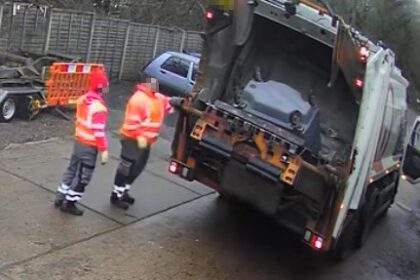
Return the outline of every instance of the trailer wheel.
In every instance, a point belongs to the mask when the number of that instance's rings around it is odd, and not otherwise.
[[[12,97],[6,97],[6,98],[0,105],[0,121],[3,122],[9,122],[15,117],[17,109],[16,102]]]
[[[35,97],[29,97],[24,99],[21,103],[19,107],[19,113],[20,117],[26,120],[32,120],[36,118],[39,114],[41,109],[41,102],[39,98]]]

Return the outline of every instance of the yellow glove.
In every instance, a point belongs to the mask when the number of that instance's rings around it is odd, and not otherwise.
[[[109,160],[109,156],[108,151],[104,151],[100,153],[101,163],[103,165],[107,164]]]
[[[144,137],[141,136],[137,138],[137,142],[138,146],[140,149],[143,149],[147,148],[148,144],[147,139]]]

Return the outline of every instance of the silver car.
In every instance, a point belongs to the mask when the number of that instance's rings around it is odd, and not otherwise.
[[[191,91],[194,84],[198,68],[200,58],[196,55],[192,55],[175,52],[165,52],[149,63],[142,69],[141,74],[155,78],[159,81],[160,87],[160,91],[165,94],[171,96],[186,96]]]

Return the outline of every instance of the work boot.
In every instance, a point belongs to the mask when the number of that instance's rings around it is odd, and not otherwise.
[[[54,202],[54,206],[56,207],[60,207],[62,205],[65,198],[65,196],[59,192],[57,192],[56,195]]]
[[[118,198],[118,196],[114,193],[113,192],[110,198],[110,201],[112,205],[116,207],[121,209],[126,210],[129,208],[129,203],[123,200],[123,198]]]
[[[62,204],[60,209],[62,210],[60,211],[76,216],[82,216],[84,213],[84,211],[76,206],[76,203],[74,202],[69,201],[65,200]]]
[[[64,200],[60,198],[57,197],[54,202],[54,206],[58,208],[58,207],[62,207],[60,206],[62,205]]]
[[[123,201],[131,205],[133,205],[135,202],[135,198],[131,196],[128,192],[125,192],[122,198]]]

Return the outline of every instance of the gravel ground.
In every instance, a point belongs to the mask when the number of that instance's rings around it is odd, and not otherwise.
[[[19,120],[19,119],[14,120],[10,123],[0,123],[0,151],[11,144],[20,144],[29,142],[46,140],[55,137],[64,137],[71,136],[73,132],[73,121],[67,121],[51,109],[41,112],[38,118],[32,121]],[[111,110],[122,110],[133,88],[133,83],[127,82],[122,82],[111,85],[110,93],[107,98],[107,103]],[[67,115],[73,117],[74,115],[74,111],[66,109],[68,110],[64,110]]]
[[[44,140],[55,137],[62,137],[71,135],[73,128],[73,121],[68,121],[53,112],[42,112],[38,117],[38,118],[32,121],[15,120],[10,123],[0,123],[0,150],[5,148],[11,144],[19,144],[29,142]],[[71,116],[72,112],[66,112]]]

